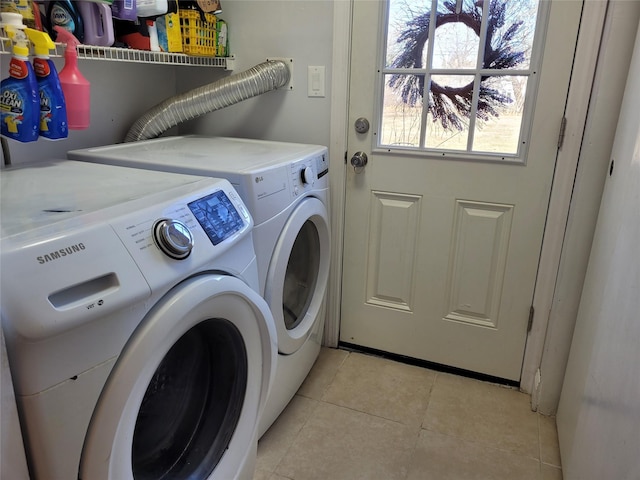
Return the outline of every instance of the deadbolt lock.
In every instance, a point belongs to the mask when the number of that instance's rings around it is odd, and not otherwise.
[[[355,122],[354,127],[357,133],[363,134],[368,132],[370,127],[369,121],[365,118],[363,117],[359,117]]]

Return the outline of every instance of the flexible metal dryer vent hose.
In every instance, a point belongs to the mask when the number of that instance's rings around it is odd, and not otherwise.
[[[289,82],[290,72],[287,64],[279,59],[262,63],[242,72],[190,91],[167,99],[149,110],[137,120],[126,135],[125,142],[138,141],[157,137],[172,127],[180,123],[229,106],[250,98],[284,86]]]

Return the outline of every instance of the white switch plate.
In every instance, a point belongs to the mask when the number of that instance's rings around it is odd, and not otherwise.
[[[325,97],[325,66],[308,66],[308,97]]]

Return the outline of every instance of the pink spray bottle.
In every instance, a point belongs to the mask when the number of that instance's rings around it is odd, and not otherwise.
[[[65,98],[67,113],[68,129],[80,130],[88,128],[90,123],[90,83],[81,73],[78,69],[77,64],[77,47],[80,43],[75,36],[65,29],[56,25],[55,28],[57,35],[56,41],[66,44],[65,55],[65,65],[59,74],[59,78]]]

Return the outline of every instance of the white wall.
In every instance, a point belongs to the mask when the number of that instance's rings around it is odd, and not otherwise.
[[[640,257],[639,253],[640,233],[640,109],[640,91],[637,86],[640,69],[640,36],[638,34],[611,156],[615,163],[613,172],[606,182],[580,305],[557,416],[557,422],[564,478],[568,480],[640,479],[640,373],[640,350],[637,343],[640,338]]]
[[[106,144],[122,142],[131,124],[145,111],[165,98],[175,93],[176,89],[175,71],[177,67],[160,65],[148,65],[107,61],[84,60],[80,59],[78,68],[91,84],[91,116],[90,127],[85,130],[71,130],[67,139],[56,141],[39,140],[35,142],[23,143],[8,139],[13,164],[43,160],[49,158],[65,158],[68,150]],[[2,66],[2,79],[8,75],[9,55],[3,54],[1,58]],[[59,72],[65,62],[61,59],[55,59]]]
[[[332,46],[333,2],[326,0],[223,0],[224,19],[229,23],[231,44],[230,49],[237,57],[235,72],[239,72],[274,57],[293,58],[293,90],[288,91],[282,90],[273,91],[219,111],[210,113],[180,127],[180,133],[196,133],[229,136],[243,136],[252,138],[329,145]],[[178,76],[178,89],[184,91],[201,86],[220,77],[218,72],[208,75],[202,75],[202,68],[190,70],[181,69]],[[324,98],[308,98],[307,93],[307,66],[325,66],[326,93]]]

